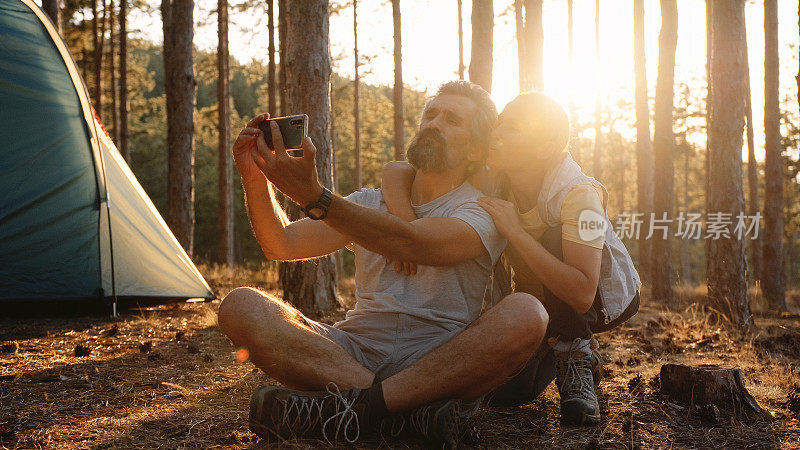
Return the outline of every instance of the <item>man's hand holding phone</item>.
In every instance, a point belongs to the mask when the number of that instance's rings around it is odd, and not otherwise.
[[[274,186],[302,207],[318,200],[322,194],[323,188],[319,182],[315,163],[316,149],[313,143],[309,137],[304,137],[301,144],[302,156],[298,157],[289,155],[286,150],[280,128],[275,121],[270,121],[272,150],[267,144],[264,138],[264,133],[258,133],[256,140],[257,155],[253,160],[260,170]],[[263,121],[258,121],[257,125]],[[263,117],[268,115],[258,116]]]
[[[259,129],[259,125],[269,119],[269,114],[262,114],[250,120],[241,131],[234,144],[232,151],[235,164],[242,177],[244,183],[264,183],[266,180],[256,161],[262,158],[258,155],[256,142],[258,137],[263,132]]]

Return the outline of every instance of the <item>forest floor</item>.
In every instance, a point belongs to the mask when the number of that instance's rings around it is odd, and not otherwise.
[[[276,447],[303,448],[325,446],[321,441],[299,440],[277,443],[260,442],[247,428],[249,396],[257,386],[272,381],[248,362],[236,363],[233,347],[216,325],[217,301],[206,303],[177,303],[124,311],[116,320],[103,315],[21,316],[0,318],[0,448],[161,448]],[[800,292],[789,296],[793,313],[781,315],[756,314],[757,331],[744,336],[691,305],[703,294],[700,288],[679,288],[680,303],[670,311],[653,304],[644,294],[641,311],[623,327],[598,336],[607,374],[599,389],[603,423],[593,428],[567,428],[559,425],[558,394],[553,385],[537,400],[521,408],[481,408],[473,420],[469,447],[496,448],[557,447],[584,448],[673,447],[800,448],[800,305]],[[731,416],[710,417],[675,404],[659,393],[657,376],[663,363],[714,364],[742,368],[747,389],[774,418],[770,421],[739,420]],[[211,266],[200,267],[219,297],[240,284],[279,293],[269,270],[227,272]],[[389,442],[376,438],[362,442],[361,447],[423,448],[424,442],[410,438]],[[331,323],[344,316],[344,309],[316,319]],[[344,299],[352,302],[352,286],[342,288]]]

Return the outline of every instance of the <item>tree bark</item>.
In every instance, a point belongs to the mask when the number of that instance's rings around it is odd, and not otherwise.
[[[58,31],[59,35],[63,35],[61,23],[61,13],[59,4],[59,0],[42,0],[42,8]]]
[[[762,409],[745,387],[742,371],[737,368],[726,368],[708,365],[696,366],[689,366],[677,364],[666,364],[661,367],[659,378],[661,392],[684,404],[701,406],[713,405],[736,414],[744,414],[740,419],[747,417],[764,419],[770,416],[767,412]]]
[[[711,82],[713,92],[709,136],[708,215],[720,213],[729,214],[732,222],[745,209],[742,181],[742,161],[741,154],[745,112],[744,32],[745,28],[744,0],[713,0]],[[738,239],[729,226],[730,236],[710,237],[706,239],[707,247],[706,259],[708,284],[708,298],[713,307],[724,314],[734,323],[745,326],[752,325],[746,281],[745,246],[743,241]]]
[[[165,82],[167,114],[168,184],[168,205],[167,222],[178,241],[191,257],[193,250],[194,212],[194,150],[193,115],[195,99],[195,81],[192,50],[194,0],[162,0],[161,8],[163,17]]]
[[[646,62],[644,34],[644,0],[634,0],[634,55],[635,89],[636,133],[638,197],[638,212],[644,214],[643,229],[649,229],[649,223],[650,214],[653,210],[653,156],[650,132],[650,119],[646,73]],[[651,240],[646,239],[646,234],[642,233],[639,239],[639,270],[642,278],[649,280]]]
[[[675,53],[677,42],[677,4],[675,0],[661,0],[662,27],[659,37],[659,58],[655,105],[653,150],[654,172],[653,183],[654,187],[653,208],[656,218],[660,219],[666,214],[667,219],[672,219],[674,212],[674,157],[673,110]],[[653,299],[664,302],[672,302],[673,298],[671,247],[672,228],[667,221],[668,231],[666,238],[660,231],[652,235],[652,249],[651,276],[653,283]]]
[[[570,151],[575,160],[580,162],[580,142],[578,130],[579,126],[578,118],[574,100],[574,76],[575,72],[574,59],[574,31],[573,8],[573,0],[567,0],[568,22],[568,58],[570,78],[569,106],[571,139],[570,142]]]
[[[112,117],[111,124],[111,135],[115,143],[118,144],[120,140],[118,98],[118,88],[116,74],[115,53],[116,49],[115,40],[115,9],[114,0],[110,0],[109,5],[109,11],[108,15],[109,19],[109,62],[111,106],[111,113]]]
[[[593,177],[599,180],[603,178],[602,155],[602,149],[601,142],[602,136],[601,127],[602,123],[601,112],[601,87],[599,83],[599,77],[595,77],[596,90],[595,99],[595,132],[593,156]],[[595,5],[595,62],[598,73],[600,68],[600,33],[599,29],[600,23],[599,0],[596,0]]]
[[[759,212],[758,163],[755,157],[754,136],[754,128],[752,112],[752,100],[750,80],[748,49],[746,45],[744,49],[745,57],[745,102],[746,130],[748,153],[748,161],[747,165],[749,198],[749,215],[754,216]],[[749,241],[751,266],[748,269],[748,274],[754,282],[760,280],[761,272],[761,241],[757,239]],[[746,29],[745,32],[745,42],[747,42],[746,37]]]
[[[294,81],[286,86],[288,106],[291,110],[302,111],[309,116],[309,135],[317,147],[316,162],[320,182],[330,189],[333,181],[330,127],[330,108],[329,87],[331,72],[328,42],[329,30],[327,0],[293,0],[287,3],[286,16],[285,53],[280,54],[286,78]],[[285,300],[305,311],[329,309],[337,305],[336,273],[334,256],[330,255],[312,261],[281,263],[280,276]],[[316,29],[315,33],[307,32]]]
[[[128,112],[129,106],[128,96],[127,75],[127,16],[128,0],[120,0],[120,11],[119,58],[120,62],[119,71],[119,95],[120,117],[120,133],[118,145],[123,158],[130,164],[131,160],[129,148]]]
[[[469,77],[471,81],[483,87],[487,92],[491,92],[492,81],[493,49],[493,35],[494,19],[493,4],[492,0],[474,0],[472,6],[472,39],[471,58],[469,68]]]
[[[528,66],[525,62],[527,59],[525,32],[524,13],[524,0],[515,0],[514,5],[516,36],[518,55],[518,68],[519,90],[520,92],[524,92],[528,90],[529,82],[529,75],[527,71]]]
[[[402,59],[402,46],[401,19],[400,0],[392,0],[394,37],[394,63],[395,77],[393,93],[394,111],[394,160],[402,160],[404,156],[404,115],[403,92]]]
[[[765,138],[765,199],[764,216],[765,226],[763,240],[763,255],[762,290],[769,305],[776,311],[786,311],[785,285],[782,238],[783,234],[783,188],[782,147],[780,129],[779,88],[778,14],[776,0],[764,0],[765,56],[765,107],[764,116]]]
[[[288,103],[287,94],[287,82],[284,64],[284,57],[286,54],[286,34],[287,28],[286,17],[286,13],[288,6],[288,0],[278,0],[279,10],[278,20],[279,26],[279,54],[280,62],[278,79],[280,107],[281,115],[286,115],[290,114],[287,103]]]
[[[542,22],[543,10],[542,0],[525,0],[525,31],[527,60],[530,85],[527,90],[544,91],[543,63],[543,46],[544,36]]]
[[[106,5],[104,0],[102,4],[103,10],[103,16],[98,18],[97,0],[92,0],[92,6],[93,18],[92,22],[94,63],[94,92],[93,105],[99,117],[103,118],[103,79],[102,74],[105,33],[106,9]]]
[[[278,115],[277,104],[276,67],[275,58],[274,25],[274,0],[267,0],[268,26],[268,32],[269,34],[268,43],[268,113]]]
[[[227,0],[218,0],[218,45],[217,58],[218,78],[217,82],[218,106],[218,181],[219,185],[218,238],[218,258],[221,263],[231,267],[235,265],[234,254],[234,198],[233,169],[230,146],[231,142],[231,121],[230,76],[228,40],[228,5]]]
[[[360,88],[359,67],[357,21],[357,0],[353,0],[353,22],[354,44],[354,102],[353,106],[354,126],[354,157],[355,161],[354,168],[354,172],[355,189],[359,190],[362,186],[361,145],[360,144],[360,109],[359,94]]]
[[[463,29],[462,0],[457,0],[458,24],[458,34],[459,52],[459,56],[458,75],[460,80],[464,80],[464,74],[465,68],[463,56],[464,56],[463,41]],[[800,84],[800,81],[797,82]]]

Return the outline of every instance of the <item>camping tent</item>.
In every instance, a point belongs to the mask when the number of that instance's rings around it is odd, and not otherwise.
[[[86,87],[66,45],[42,10],[31,0],[0,0],[0,302],[15,300],[26,301],[97,299],[115,307],[117,298],[151,299],[214,298],[210,288],[175,238],[93,113]]]

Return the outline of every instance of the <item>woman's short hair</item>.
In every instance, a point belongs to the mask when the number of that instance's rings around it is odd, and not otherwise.
[[[570,123],[567,113],[559,103],[550,97],[540,92],[526,92],[519,95],[508,104],[514,107],[514,114],[522,124],[531,128],[541,137],[540,143],[549,145],[546,150],[553,152],[566,150],[570,137]]]

